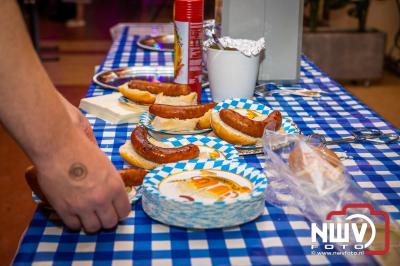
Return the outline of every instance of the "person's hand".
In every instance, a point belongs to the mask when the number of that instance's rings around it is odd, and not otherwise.
[[[69,102],[64,97],[59,94],[60,97],[62,102],[70,117],[74,125],[76,126],[85,133],[85,134],[92,142],[96,143],[96,139],[93,132],[92,128],[89,122],[85,116],[81,113],[79,109],[74,106]]]
[[[81,113],[79,109],[70,104],[69,108],[67,109],[72,121],[78,128],[78,129],[82,130],[85,135],[94,143],[97,143],[94,135],[93,130],[87,118]]]
[[[86,232],[95,232],[102,228],[111,228],[115,226],[117,222],[128,215],[130,211],[130,204],[122,181],[118,173],[110,161],[100,149],[86,138],[80,130],[76,128],[72,128],[65,139],[62,146],[47,158],[38,158],[35,162],[38,172],[38,182],[45,196],[67,226],[72,229],[78,229],[83,227]]]

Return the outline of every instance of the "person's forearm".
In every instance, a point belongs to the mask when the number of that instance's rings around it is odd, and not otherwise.
[[[128,198],[121,179],[112,163],[98,147],[87,138],[89,131],[84,128],[90,128],[89,122],[71,105],[57,93],[34,51],[24,27],[21,15],[14,1],[10,0],[0,0],[0,120],[13,136],[20,144],[36,166],[38,175],[37,181],[45,196],[48,201],[67,226],[73,229],[79,229],[83,227],[87,232],[94,232],[102,228],[113,228],[119,220],[127,216],[131,210]]]
[[[25,151],[33,160],[36,158],[50,156],[52,152],[62,146],[63,142],[63,138],[67,137],[69,131],[72,127],[72,123],[59,97],[33,48],[23,22],[19,9],[14,1],[0,0],[0,9],[3,13],[0,17],[0,24],[1,28],[0,41],[0,120],[7,129],[21,145]]]

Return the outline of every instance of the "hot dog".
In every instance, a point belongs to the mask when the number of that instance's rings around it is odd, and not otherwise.
[[[118,170],[119,173],[124,183],[125,187],[132,187],[137,186],[142,184],[145,176],[148,172],[146,170],[139,168],[134,168],[132,169],[128,169]],[[42,191],[39,185],[37,177],[38,177],[37,169],[33,166],[29,166],[25,172],[25,178],[32,191],[36,194],[43,203],[48,203],[46,197]]]
[[[141,125],[136,127],[133,131],[131,135],[131,142],[134,150],[141,156],[147,160],[153,162],[160,164],[165,163],[177,162],[177,161],[193,159],[198,157],[200,152],[198,146],[191,144],[185,145],[181,147],[175,148],[163,148],[155,145],[151,143],[148,139],[148,134],[146,128]]]
[[[261,138],[264,132],[265,127],[270,130],[277,131],[281,127],[282,121],[282,117],[280,112],[276,110],[269,114],[267,118],[261,121],[253,120],[234,111],[230,109],[223,109],[218,113],[222,121],[230,126],[235,129],[250,136],[257,138]]]
[[[262,141],[261,138],[266,127],[271,130],[280,130],[282,122],[282,118],[280,112],[274,111],[266,118],[262,120],[255,118],[257,117],[261,118],[262,114],[255,111],[240,108],[237,110],[223,109],[219,111],[213,109],[211,113],[211,125],[215,134],[222,139],[230,143],[238,145],[261,145]]]
[[[149,107],[149,112],[156,116],[152,121],[152,126],[156,129],[161,130],[186,131],[184,130],[206,129],[210,129],[210,119],[211,111],[216,105],[216,103],[208,103],[210,104],[194,105],[180,106],[176,106],[161,104],[154,104]]]
[[[169,83],[153,82],[146,81],[140,80],[132,80],[125,83],[118,87],[119,92],[124,96],[132,101],[141,105],[147,105],[155,103],[166,103],[174,105],[189,105],[197,103],[197,93],[191,92],[189,87],[186,85]]]
[[[122,84],[118,89],[121,94],[130,100],[141,105],[147,105],[152,104],[154,103],[156,99],[156,95],[153,94],[147,91],[143,91],[129,88],[126,84]]]
[[[147,91],[153,94],[157,94],[162,93],[166,96],[174,96],[187,95],[192,92],[191,91],[190,87],[187,85],[183,84],[167,83],[157,82],[153,82],[142,80],[135,80],[135,79],[128,82],[128,87],[132,89],[135,89],[143,91]]]
[[[154,104],[149,107],[149,112],[154,115],[159,117],[173,119],[173,118],[180,119],[186,119],[199,118],[203,116],[207,111],[215,107],[217,103],[207,103],[209,104],[196,105],[180,106],[176,106],[160,104]]]

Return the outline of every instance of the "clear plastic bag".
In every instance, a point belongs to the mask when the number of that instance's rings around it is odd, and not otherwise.
[[[374,204],[368,196],[351,178],[346,172],[345,168],[337,156],[331,151],[322,146],[318,139],[311,139],[303,135],[285,134],[266,130],[263,137],[264,150],[266,157],[265,169],[268,173],[269,179],[269,183],[266,193],[266,200],[274,205],[283,206],[294,206],[300,209],[306,218],[313,222],[325,221],[328,213],[334,210],[341,210],[344,205],[358,203],[363,203]]]
[[[265,196],[268,202],[275,205],[297,207],[310,222],[316,224],[321,228],[322,223],[330,222],[343,224],[348,222],[360,225],[366,222],[364,217],[368,217],[373,224],[371,228],[376,236],[365,234],[366,239],[373,239],[372,244],[368,244],[368,249],[377,251],[387,249],[384,256],[379,256],[379,263],[383,265],[394,265],[390,262],[400,260],[400,253],[396,251],[400,245],[398,241],[400,234],[399,225],[387,215],[383,215],[381,208],[373,202],[367,192],[364,192],[346,172],[345,168],[337,156],[331,151],[325,148],[318,139],[309,138],[301,135],[285,134],[266,130],[263,137],[264,150],[266,157],[265,169],[269,181]],[[365,264],[373,263],[370,256],[353,256],[353,255],[344,254],[350,262]],[[349,233],[349,238],[345,243],[346,248],[352,245],[354,247],[358,244],[367,242],[360,242],[355,235]],[[337,251],[344,251],[343,242],[333,242]],[[343,236],[345,227],[333,229],[329,228],[329,235],[331,230]],[[392,241],[385,241],[385,234],[390,234]],[[317,243],[318,247],[322,247],[324,243]]]

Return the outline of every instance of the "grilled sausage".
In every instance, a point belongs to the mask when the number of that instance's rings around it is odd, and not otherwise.
[[[258,138],[262,137],[265,128],[275,131],[279,130],[281,126],[282,122],[282,117],[280,111],[274,111],[269,114],[267,118],[261,121],[256,121],[244,116],[233,110],[229,109],[222,109],[219,113],[221,120],[228,125],[237,130],[250,136]]]
[[[143,125],[139,125],[133,131],[131,135],[131,139],[132,145],[135,151],[140,155],[146,159],[150,161],[155,162],[160,164],[165,163],[177,162],[177,161],[193,159],[198,157],[200,152],[198,147],[196,145],[192,144],[185,145],[181,147],[175,148],[163,148],[155,145],[151,143],[148,139],[148,134],[146,129]]]
[[[161,104],[154,104],[149,107],[149,112],[154,115],[164,118],[171,119],[175,118],[180,119],[186,119],[199,118],[203,116],[207,111],[215,107],[217,103],[207,103],[209,104],[196,105],[180,106],[176,106]]]
[[[127,169],[119,170],[119,173],[126,187],[138,186],[142,184],[144,179],[144,178],[148,172],[145,170],[141,168],[134,168],[130,169]]]
[[[37,174],[37,169],[32,165],[28,167],[25,172],[25,178],[29,186],[36,196],[38,196],[40,200],[44,203],[48,203],[46,198],[39,185],[37,178],[38,172]]]
[[[132,89],[136,89],[144,91],[147,91],[153,94],[157,94],[162,93],[166,96],[176,96],[187,95],[191,93],[191,90],[189,86],[184,84],[167,83],[159,82],[153,82],[142,80],[135,80],[135,79],[128,82],[128,87]]]

